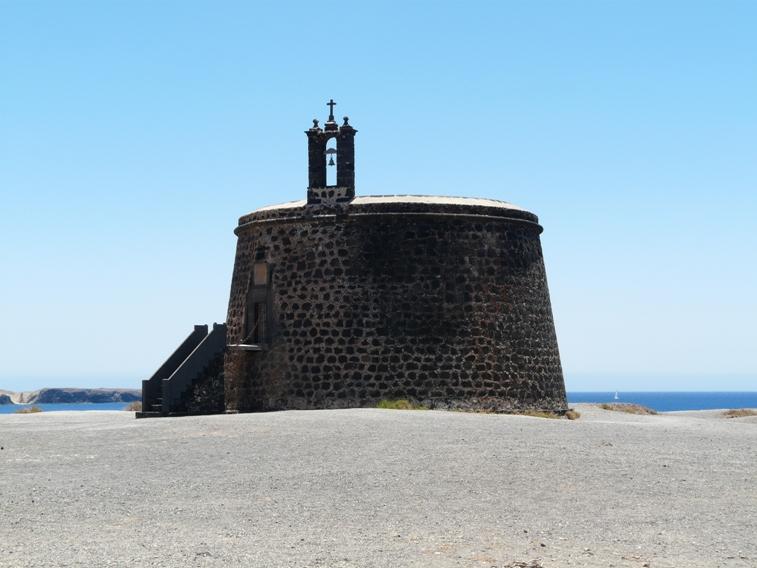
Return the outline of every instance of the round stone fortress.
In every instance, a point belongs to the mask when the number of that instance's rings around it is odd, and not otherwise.
[[[309,144],[309,186],[306,200],[259,209],[241,218],[236,231],[238,242],[229,303],[222,377],[226,412],[374,406],[383,399],[406,399],[435,408],[477,409],[506,412],[532,409],[566,411],[566,398],[539,235],[543,231],[535,215],[509,203],[488,199],[402,195],[354,197],[354,142],[356,131],[346,118],[340,127],[335,121],[332,113],[322,129],[316,120],[307,133]],[[330,162],[337,168],[335,185],[326,185],[326,175]]]

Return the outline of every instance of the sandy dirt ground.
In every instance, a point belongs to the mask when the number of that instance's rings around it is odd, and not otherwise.
[[[641,567],[757,567],[757,418],[725,419],[715,412],[636,416],[579,405],[580,421],[434,411],[336,410],[136,420],[126,412],[67,412],[0,416],[0,566],[64,566],[429,567],[567,566]]]

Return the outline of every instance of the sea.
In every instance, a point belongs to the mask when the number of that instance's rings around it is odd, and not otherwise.
[[[33,406],[40,408],[43,412],[56,411],[80,411],[125,410],[129,403],[117,402],[111,402],[109,403],[52,403],[30,404],[12,404],[0,405],[0,414],[14,413],[21,409],[27,408]]]
[[[741,392],[730,391],[726,392],[568,392],[568,400],[570,404],[581,403],[601,403],[610,402],[639,404],[653,409],[659,412],[694,410],[749,408],[757,408],[757,392]]]
[[[568,392],[568,400],[570,404],[581,403],[595,403],[612,402],[640,404],[660,412],[694,410],[748,408],[757,408],[757,392],[613,392]],[[127,403],[63,403],[59,404],[36,404],[43,411],[80,411],[125,410]],[[0,414],[13,413],[30,405],[0,405]]]

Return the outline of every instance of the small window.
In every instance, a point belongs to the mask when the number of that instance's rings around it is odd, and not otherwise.
[[[267,285],[268,281],[268,265],[264,262],[256,262],[253,267],[253,284],[256,286],[260,286]]]

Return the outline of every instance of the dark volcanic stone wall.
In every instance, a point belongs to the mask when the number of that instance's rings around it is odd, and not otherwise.
[[[333,408],[375,405],[381,399],[406,398],[438,408],[473,408],[507,412],[525,409],[565,410],[566,399],[539,237],[541,230],[535,215],[516,209],[442,203],[359,203],[360,197],[352,204],[335,207],[298,205],[260,211],[240,219],[238,246],[227,319],[229,344],[241,343],[252,261],[263,254],[271,270],[270,344],[261,353],[229,349],[224,363],[227,410],[247,411],[292,408]]]

